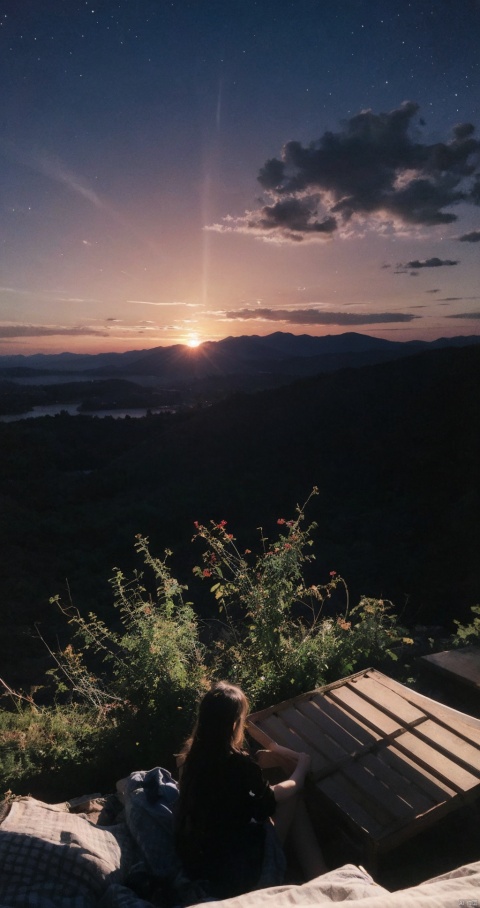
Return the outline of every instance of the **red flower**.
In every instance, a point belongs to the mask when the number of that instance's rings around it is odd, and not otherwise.
[[[225,534],[227,539],[232,540],[234,539],[233,534],[229,533],[227,534]]]
[[[277,524],[282,525],[286,523],[286,520],[284,518],[280,518],[278,519],[277,520]]]
[[[330,576],[332,577],[336,576],[337,572],[335,570],[331,570],[333,571],[330,571]]]
[[[196,519],[194,522],[195,529],[196,528],[198,531],[199,527],[199,523]]]
[[[217,524],[218,528],[223,528],[227,525],[227,521],[226,520],[222,520]]]
[[[212,576],[212,572],[208,569],[204,569],[203,572],[203,576],[206,577],[210,577]]]

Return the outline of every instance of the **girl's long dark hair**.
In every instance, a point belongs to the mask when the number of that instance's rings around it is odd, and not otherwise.
[[[182,767],[180,781],[180,793],[178,819],[181,826],[185,818],[194,811],[197,793],[214,779],[232,751],[241,752],[243,740],[245,722],[249,708],[248,700],[242,690],[235,685],[221,681],[213,684],[200,703],[197,720],[191,735],[187,740],[179,756],[179,762]]]

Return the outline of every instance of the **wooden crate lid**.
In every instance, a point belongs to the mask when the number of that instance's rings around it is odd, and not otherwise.
[[[366,670],[249,716],[249,732],[264,747],[272,740],[298,751],[307,751],[312,757],[312,773],[316,794],[322,797],[345,818],[353,828],[384,850],[480,794],[480,722],[437,704],[374,670]]]

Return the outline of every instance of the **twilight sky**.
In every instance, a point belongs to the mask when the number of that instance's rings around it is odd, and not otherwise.
[[[6,0],[0,6],[0,74],[3,100],[0,121],[0,353],[117,351],[280,330],[319,335],[356,331],[398,340],[480,333],[480,1],[474,0],[168,0]]]

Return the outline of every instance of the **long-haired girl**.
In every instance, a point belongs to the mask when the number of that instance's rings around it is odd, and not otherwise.
[[[244,731],[248,708],[247,698],[239,687],[225,682],[216,682],[204,696],[200,704],[196,724],[178,759],[181,768],[180,793],[176,818],[176,843],[184,868],[190,879],[205,881],[207,891],[217,898],[225,898],[256,888],[260,880],[264,859],[266,835],[271,833],[267,820],[273,818],[279,842],[283,842],[290,827],[296,827],[303,840],[306,814],[303,804],[301,811],[295,797],[301,791],[310,763],[310,757],[272,743],[271,750],[279,756],[290,760],[295,767],[289,779],[272,786],[264,781],[260,767],[243,749]],[[320,851],[311,838],[313,831],[309,828],[308,842],[302,841],[300,851],[310,854],[313,861],[305,870],[310,877],[326,870]]]

